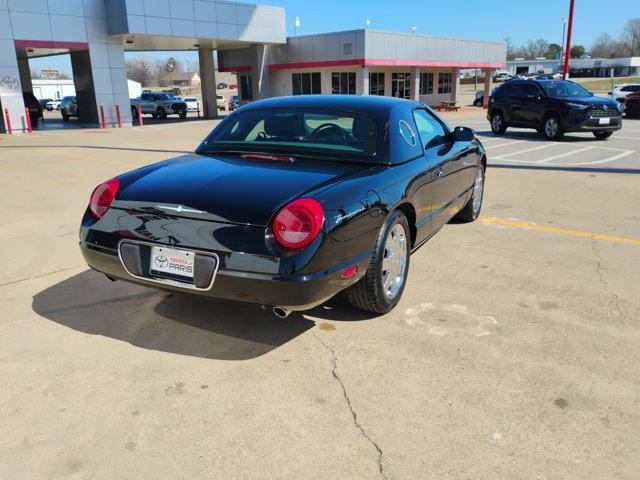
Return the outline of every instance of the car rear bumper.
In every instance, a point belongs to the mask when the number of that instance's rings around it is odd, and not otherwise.
[[[126,268],[117,250],[96,245],[81,240],[80,246],[83,257],[91,268],[110,277],[165,290],[177,291],[215,298],[278,306],[292,310],[306,310],[322,303],[354,283],[365,273],[370,261],[370,252],[362,255],[348,262],[325,271],[309,275],[289,276],[267,274],[226,269],[219,265],[208,287],[199,289],[189,284],[180,285],[176,282],[166,283],[143,269],[136,276]],[[358,266],[358,274],[348,279],[341,279],[341,273],[350,266]]]

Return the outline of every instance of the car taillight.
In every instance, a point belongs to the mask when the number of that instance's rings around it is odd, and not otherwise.
[[[117,193],[120,183],[118,179],[113,178],[97,186],[91,195],[89,205],[89,209],[92,215],[97,219],[102,218],[108,210]]]
[[[276,216],[273,222],[273,229],[274,235],[278,242],[284,246],[290,248],[301,248],[307,246],[316,238],[322,227],[324,220],[324,215],[322,207],[319,202],[311,198],[302,198],[293,201],[281,209]]]

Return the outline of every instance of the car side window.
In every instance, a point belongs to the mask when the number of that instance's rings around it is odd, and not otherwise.
[[[443,144],[447,132],[443,124],[429,112],[424,109],[416,109],[414,112],[414,117],[420,140],[425,149],[431,148],[435,146]]]
[[[503,101],[509,93],[510,89],[510,86],[504,85],[496,90],[492,95],[494,100],[499,101]]]
[[[145,100],[145,101],[149,99],[149,94],[142,94],[140,98],[141,100]]]
[[[538,88],[534,85],[521,85],[520,88],[522,90],[522,94],[527,97],[533,97],[537,96],[540,92]]]

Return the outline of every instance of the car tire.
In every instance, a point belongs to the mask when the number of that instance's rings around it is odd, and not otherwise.
[[[355,284],[347,289],[346,296],[351,305],[360,310],[381,314],[391,311],[398,303],[403,293],[409,272],[411,240],[409,223],[405,215],[401,211],[395,210],[381,229],[377,238],[370,263],[364,276]]]
[[[507,127],[506,123],[505,123],[503,114],[498,111],[492,113],[491,118],[491,127],[493,134],[498,135],[502,135],[506,131]]]
[[[484,188],[485,178],[485,169],[483,165],[477,167],[476,175],[472,189],[472,193],[469,199],[465,205],[457,214],[454,218],[460,222],[469,223],[475,221],[479,216],[482,206]]]
[[[601,140],[605,140],[609,138],[613,133],[612,131],[594,131],[593,134],[596,139]]]
[[[179,118],[181,119],[185,119],[187,116],[187,112],[185,111],[183,111],[179,113]]]
[[[626,106],[626,116],[629,118],[640,118],[640,102],[634,101],[632,102],[628,102]]]
[[[136,108],[132,106],[131,109],[132,120],[138,117],[138,112]]]
[[[561,121],[557,115],[550,115],[545,118],[543,125],[543,135],[549,140],[559,140],[564,135],[564,131],[562,127]]]
[[[165,110],[162,108],[158,108],[157,113],[157,118],[163,120],[167,118],[167,114]]]
[[[67,122],[69,121],[69,117],[66,112],[66,110],[62,109],[61,112],[62,117],[65,122]]]

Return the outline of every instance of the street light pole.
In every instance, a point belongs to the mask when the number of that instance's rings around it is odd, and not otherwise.
[[[565,40],[566,27],[567,21],[565,17],[562,17],[562,22],[563,26],[562,35],[561,49],[560,56],[560,65],[562,65],[563,59],[564,58]]]
[[[568,26],[567,39],[565,51],[565,59],[564,66],[563,79],[567,79],[569,75],[569,68],[571,47],[572,29],[573,25],[574,9],[575,0],[570,0],[570,4],[569,21]]]

